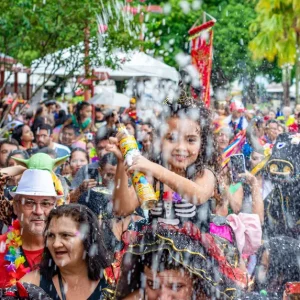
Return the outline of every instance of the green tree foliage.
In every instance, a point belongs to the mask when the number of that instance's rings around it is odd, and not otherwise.
[[[210,4],[208,3],[205,9],[217,19],[217,22],[214,29],[214,61],[213,74],[215,81],[219,84],[230,82],[242,75],[256,73],[257,71],[257,66],[253,64],[247,48],[249,40],[249,33],[248,28],[251,22],[255,17],[255,13],[251,3],[236,1],[223,1],[215,5],[214,3]]]
[[[79,75],[84,75],[85,70],[90,73],[89,65],[91,61],[101,64],[103,56],[99,55],[99,46],[97,38],[98,33],[97,14],[101,12],[101,6],[99,0],[0,0],[0,53],[11,56],[29,68],[34,60],[39,60],[31,70],[32,74],[41,65],[49,67],[44,74],[44,83],[51,79],[51,76],[61,69],[67,70],[61,76],[65,79],[59,82],[63,85],[65,80],[73,76],[79,70],[81,70]],[[70,54],[66,58],[66,53],[65,49],[70,47]],[[47,55],[55,53],[49,60]],[[6,69],[9,70],[11,66],[7,64]],[[36,92],[43,86],[41,85],[35,92]],[[84,52],[88,53],[88,55],[83,55]],[[89,52],[85,51],[89,47]],[[108,1],[104,0],[104,4]],[[84,45],[83,41],[87,41]]]
[[[198,19],[198,24],[203,23],[203,11],[205,11],[215,18],[217,22],[214,27],[214,54],[212,80],[213,86],[222,86],[238,78],[247,78],[253,81],[255,76],[259,73],[267,74],[278,81],[278,71],[274,64],[266,62],[253,62],[248,46],[251,37],[249,31],[249,27],[256,17],[253,2],[249,1],[228,0],[218,1],[211,0],[205,1],[201,7],[197,6],[197,1],[192,0],[184,1],[171,0],[167,2],[161,1],[154,2],[163,7],[165,13],[161,15],[151,14],[145,19],[147,23],[147,29],[145,47],[150,51],[154,51],[154,55],[163,57],[164,61],[169,64],[178,67],[175,58],[176,54],[182,52],[189,53],[188,31]],[[183,2],[187,3],[185,8],[182,4]],[[187,6],[189,10],[184,11]]]
[[[75,45],[84,40],[84,29],[88,26],[90,30],[90,35],[95,37],[97,33],[97,23],[96,15],[100,10],[100,6],[99,1],[93,0],[82,0],[78,1],[66,0],[0,0],[0,7],[1,14],[0,19],[0,52],[12,56],[25,65],[29,66],[33,60],[44,56],[55,51]]]
[[[199,25],[203,20],[203,10],[218,20],[214,28],[214,55],[212,81],[214,86],[221,86],[238,78],[254,78],[255,74],[260,73],[275,75],[273,64],[266,61],[254,63],[248,49],[248,45],[250,40],[249,27],[256,17],[253,1],[225,0],[209,0],[205,1],[193,0],[171,0],[167,1],[159,0],[134,0],[130,2],[115,0],[1,0],[0,4],[0,51],[17,59],[28,67],[33,60],[62,49],[77,45],[86,39],[85,28],[89,28],[90,52],[90,59],[111,66],[117,65],[117,60],[108,55],[118,48],[126,50],[140,48],[150,53],[163,58],[166,63],[178,67],[175,57],[179,53],[184,52],[189,53],[188,31],[198,19]],[[99,38],[106,50],[107,55],[103,56],[99,55],[98,30],[97,17],[98,13],[101,18],[100,23],[108,26],[108,32]],[[160,5],[164,13],[148,12],[144,11],[147,5]],[[127,5],[138,8],[137,14],[133,15],[125,9]],[[68,62],[62,60],[62,56],[57,55],[58,65],[65,66]],[[83,66],[86,61],[81,60],[76,62],[76,67]],[[139,40],[143,32],[143,41]],[[82,47],[78,50],[83,51]]]
[[[280,0],[274,1],[264,0],[260,0],[256,6],[257,18],[251,23],[251,30],[254,34],[254,39],[250,42],[249,47],[253,53],[254,59],[260,59],[265,58],[270,61],[274,61],[277,57],[279,66],[281,67],[285,64],[294,64],[296,55],[296,30],[300,30],[300,3],[296,0]]]
[[[105,60],[102,62],[106,65],[113,68],[118,67],[118,63],[115,57],[110,55],[117,50],[121,50],[126,51],[142,47],[143,42],[139,39],[141,31],[140,13],[134,14],[126,9],[130,7],[134,8],[139,6],[140,3],[131,2],[130,5],[117,0],[115,1],[110,1],[105,5],[103,5],[101,11],[100,16],[101,22],[107,26],[107,32],[103,35],[102,40],[106,53]]]
[[[257,17],[251,24],[251,30],[253,34],[253,40],[250,42],[249,47],[253,54],[254,59],[259,60],[266,59],[271,62],[277,60],[278,64],[283,70],[283,74],[289,73],[289,66],[296,64],[296,82],[300,82],[300,0],[278,0],[274,1],[266,0],[259,0],[256,7]],[[289,76],[284,75],[283,78],[285,104],[289,105]],[[296,92],[297,100],[300,103],[299,89],[297,88]]]

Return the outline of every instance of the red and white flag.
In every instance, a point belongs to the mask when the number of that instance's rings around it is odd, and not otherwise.
[[[202,99],[208,108],[210,105],[210,80],[212,65],[213,36],[213,32],[212,28],[215,24],[215,20],[211,20],[196,27],[192,27],[189,31],[190,38],[191,42],[191,50],[192,64],[195,66],[199,73],[200,78],[199,79],[202,83],[201,99]],[[195,94],[194,97],[198,97]]]

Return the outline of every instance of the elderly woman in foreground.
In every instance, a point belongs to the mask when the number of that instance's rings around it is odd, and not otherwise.
[[[48,218],[45,230],[45,249],[41,265],[40,270],[29,273],[22,278],[22,282],[32,283],[40,287],[49,294],[50,298],[64,300],[69,299],[86,300],[103,299],[107,299],[112,291],[107,288],[106,281],[101,275],[103,274],[102,270],[111,264],[109,252],[105,247],[98,224],[98,220],[91,210],[84,206],[76,204],[62,206],[52,210]]]

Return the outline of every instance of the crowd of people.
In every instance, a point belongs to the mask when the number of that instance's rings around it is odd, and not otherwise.
[[[300,207],[297,202],[300,190],[299,178],[300,170],[300,105],[293,111],[287,106],[280,110],[246,110],[241,101],[232,98],[225,103],[216,102],[215,108],[209,109],[182,90],[175,99],[167,99],[146,119],[139,109],[139,97],[132,98],[127,109],[91,105],[83,101],[65,110],[57,101],[46,101],[34,109],[19,113],[4,101],[0,103],[2,120],[0,151],[0,299],[90,299],[149,299],[297,299],[300,295],[299,239]],[[144,174],[155,191],[155,205],[146,210],[135,180],[137,172]],[[124,158],[120,144],[123,138],[120,129],[125,127],[127,135],[135,138],[139,150],[130,162]],[[234,168],[233,155],[242,159],[242,172]]]

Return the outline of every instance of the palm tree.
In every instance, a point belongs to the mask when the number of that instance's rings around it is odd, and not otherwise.
[[[271,62],[277,59],[278,65],[282,68],[284,95],[284,104],[289,106],[290,102],[289,95],[290,77],[292,66],[296,65],[296,97],[297,103],[300,103],[299,90],[298,86],[300,79],[300,2],[299,0],[259,0],[256,6],[257,18],[250,26],[250,30],[255,36],[249,44],[249,47],[255,60],[259,60],[266,59]]]

